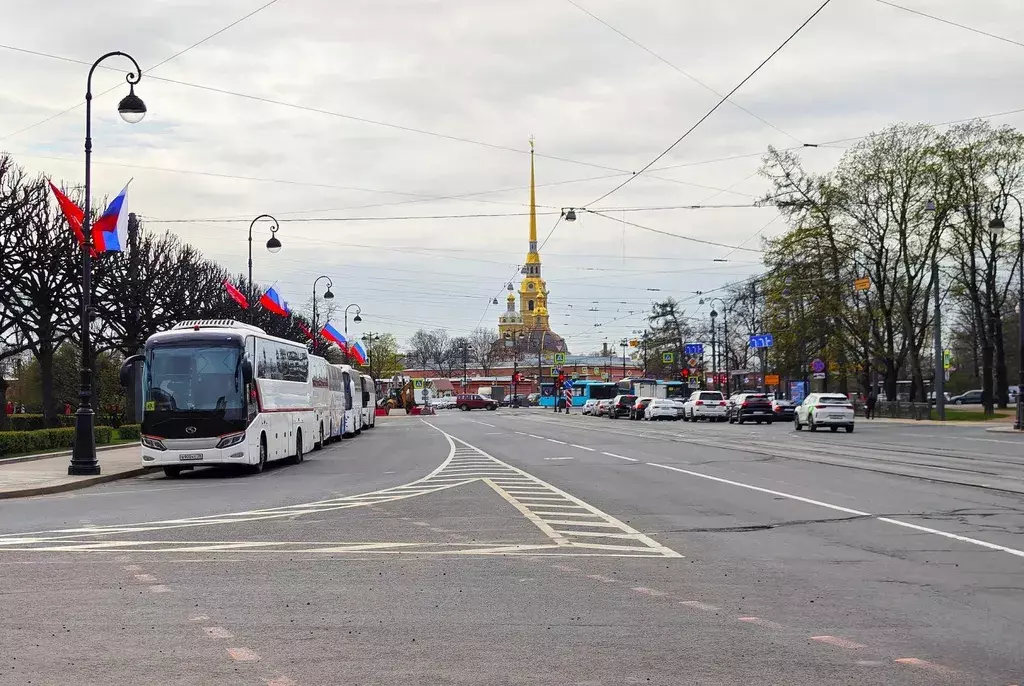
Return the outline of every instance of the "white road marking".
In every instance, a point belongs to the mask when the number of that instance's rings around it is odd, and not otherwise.
[[[204,627],[204,631],[209,637],[217,639],[229,639],[235,637],[232,633],[222,627],[216,626],[211,627]]]
[[[555,439],[550,438],[546,438],[547,441],[562,445],[566,445],[566,442]],[[572,458],[567,458],[570,459]]]
[[[544,437],[532,434],[525,434],[528,436],[532,438],[543,440],[545,438]]]
[[[497,428],[496,425],[490,424],[485,422],[469,419],[466,420],[473,423],[474,423],[492,428]]]
[[[170,592],[170,588],[168,586],[164,585],[157,584],[157,585],[148,586],[149,590],[154,593],[165,593]]]
[[[148,574],[137,574],[133,576],[136,580],[145,583],[155,583],[157,580],[155,576]]]
[[[810,639],[816,641],[827,644],[848,649],[858,649],[865,648],[866,646],[844,638],[827,635],[822,635],[820,636],[811,636]]]
[[[609,452],[602,451],[602,454],[620,459],[625,460],[632,462],[636,462],[640,460],[637,459],[616,454]]]
[[[247,648],[241,647],[229,648],[226,650],[231,658],[236,661],[257,661],[261,658],[255,652]]]
[[[573,447],[587,451],[594,452],[595,450],[596,449],[576,444],[569,444]]]
[[[549,457],[543,458],[544,460],[549,461],[557,461],[572,460],[575,458],[571,457],[567,456],[568,457]]]
[[[868,517],[878,521],[983,547],[1008,553],[1015,556],[1024,557],[1024,550],[1015,549],[981,540],[907,522],[887,517],[876,516],[868,512],[848,508],[792,494],[756,486],[671,466],[654,463],[645,463],[649,465],[705,479],[760,492],[854,515]]]
[[[716,606],[698,601],[680,601],[680,604],[692,608],[712,612],[717,612],[721,610],[721,608]]]

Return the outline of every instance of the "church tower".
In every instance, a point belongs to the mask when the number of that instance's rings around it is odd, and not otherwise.
[[[543,331],[550,330],[550,325],[547,304],[548,291],[541,275],[541,260],[538,250],[536,204],[534,149],[534,142],[531,137],[531,144],[529,246],[526,262],[522,268],[523,278],[520,285],[520,315],[525,328]]]

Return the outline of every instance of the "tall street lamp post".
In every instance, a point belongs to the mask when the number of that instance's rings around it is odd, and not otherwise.
[[[344,311],[344,332],[347,339],[348,332],[347,328],[348,318],[348,313],[350,308],[356,308],[356,313],[353,319],[353,321],[357,323],[362,321],[361,316],[361,309],[358,304],[352,303],[347,306]]]
[[[280,251],[282,247],[280,240],[276,238],[276,233],[279,229],[279,225],[277,220],[269,214],[261,214],[251,221],[248,234],[248,279],[247,284],[249,307],[249,323],[253,323],[255,315],[253,298],[255,294],[253,286],[252,265],[252,243],[253,239],[252,235],[255,224],[262,219],[268,219],[272,221],[271,235],[266,244],[267,250],[272,254]]]
[[[730,372],[728,320],[727,318],[728,306],[726,302],[720,298],[713,298],[708,301],[712,306],[717,302],[722,309],[723,325],[723,355],[718,356],[720,358],[724,356],[724,364],[726,377],[725,390],[724,394],[728,398],[730,389],[731,376]],[[761,372],[764,373],[764,368]]]
[[[1024,430],[1024,207],[1019,199],[1014,195],[1007,193],[1006,197],[1014,200],[1018,206],[1018,262],[1020,279],[1018,283],[1018,318],[1019,322],[1018,359],[1018,389],[1016,407],[1016,417],[1014,428],[1018,430]],[[995,217],[989,223],[989,228],[995,235],[1005,229],[1005,224],[1001,218]]]
[[[516,332],[506,331],[504,338],[504,346],[512,348],[513,361],[512,384],[512,399],[510,406],[515,403],[518,395],[517,390],[518,363],[519,351],[518,343],[520,336],[520,332]]]
[[[622,349],[622,379],[626,378],[626,350],[629,344],[627,340],[625,339],[620,341],[620,346]]]
[[[717,360],[716,319],[719,313],[713,308],[710,313],[711,323],[712,355],[712,375],[715,385],[718,386],[717,370],[718,360]],[[708,375],[705,375],[705,385],[707,388],[706,380]]]
[[[373,360],[373,350],[374,344],[380,340],[380,336],[371,332],[366,332],[361,339],[366,348],[369,371],[370,376],[375,379],[378,378],[374,375]]]
[[[100,475],[100,467],[96,458],[95,439],[95,415],[92,405],[91,338],[90,334],[91,306],[91,254],[92,248],[91,223],[91,153],[92,149],[91,128],[92,77],[99,64],[110,57],[119,56],[128,58],[135,68],[125,75],[130,88],[129,94],[119,102],[118,111],[123,120],[132,124],[140,122],[147,112],[144,102],[134,92],[134,87],[141,79],[142,71],[136,60],[126,53],[116,51],[105,54],[95,61],[88,72],[86,99],[85,170],[84,207],[82,230],[84,240],[82,247],[81,341],[80,404],[76,412],[75,435],[71,461],[68,467],[68,475]]]
[[[333,281],[327,275],[322,275],[314,279],[312,293],[313,297],[312,312],[313,353],[316,354],[318,347],[319,333],[317,311],[317,290],[316,292],[317,283],[322,279],[327,279],[327,289],[323,297],[326,301],[334,298],[334,293],[330,290],[333,286]]]

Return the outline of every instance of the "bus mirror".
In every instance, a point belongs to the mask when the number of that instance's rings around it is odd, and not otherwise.
[[[243,360],[241,364],[241,369],[244,383],[248,384],[252,382],[254,376],[252,363],[248,360]]]
[[[144,360],[144,355],[134,355],[125,359],[119,371],[119,380],[122,387],[129,388],[132,386],[134,377],[134,365]]]

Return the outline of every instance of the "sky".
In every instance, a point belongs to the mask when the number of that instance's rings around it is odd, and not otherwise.
[[[245,272],[250,221],[267,212],[279,220],[280,253],[265,251],[269,222],[254,227],[254,279],[275,286],[297,309],[308,307],[317,275],[331,277],[338,324],[345,305],[358,304],[362,322],[348,322],[352,333],[394,333],[401,343],[419,328],[445,328],[453,337],[496,322],[528,247],[529,137],[536,139],[538,224],[553,329],[565,337],[573,353],[588,353],[643,328],[652,300],[675,297],[695,321],[709,314],[697,295],[760,273],[762,239],[786,230],[774,209],[753,206],[768,188],[757,172],[767,146],[798,149],[809,170],[824,171],[837,164],[850,140],[900,121],[936,124],[1023,109],[1024,47],[977,31],[1024,43],[1024,5],[1017,0],[900,0],[900,5],[978,30],[961,28],[874,0],[834,0],[725,103],[645,173],[633,176],[693,126],[818,8],[822,0],[629,0],[348,0],[219,0],[216,4],[194,0],[52,0],[46,3],[0,0],[0,147],[28,169],[72,186],[83,184],[84,94],[89,63],[115,49],[134,55],[145,73],[136,90],[150,111],[134,126],[119,119],[116,102],[128,92],[125,57],[108,58],[93,78],[93,194],[113,195],[132,179],[129,202],[149,232],[172,231],[235,273]],[[572,223],[559,219],[565,207],[596,209]],[[1024,112],[993,117],[996,123],[1024,127]]]

